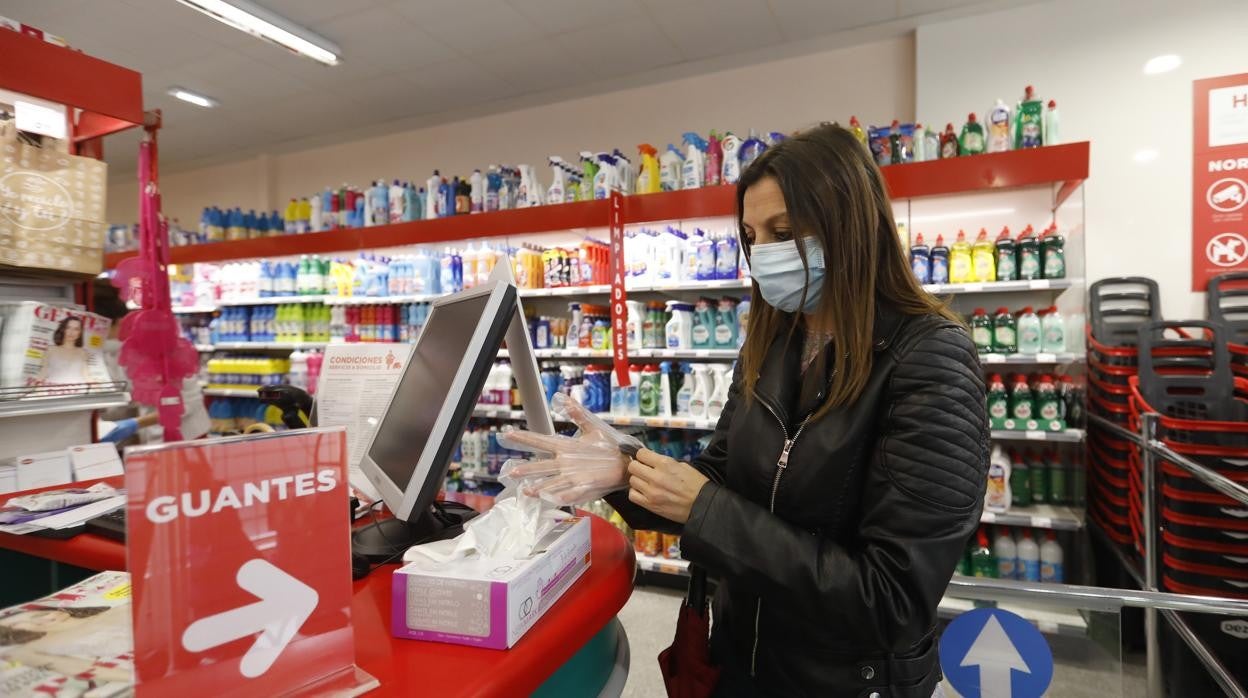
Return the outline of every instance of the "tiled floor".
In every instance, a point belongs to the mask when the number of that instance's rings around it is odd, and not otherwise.
[[[1087,638],[1049,638],[1057,666],[1053,682],[1046,695],[1064,698],[1105,698],[1141,696],[1145,694],[1143,658],[1131,655],[1122,658],[1121,665],[1103,647],[1113,642],[1095,643]],[[665,693],[656,658],[659,652],[670,644],[674,635],[676,617],[682,596],[680,592],[650,587],[638,587],[618,616],[628,635],[631,651],[630,673],[622,698],[663,698]],[[946,685],[946,696],[956,698],[957,693]]]

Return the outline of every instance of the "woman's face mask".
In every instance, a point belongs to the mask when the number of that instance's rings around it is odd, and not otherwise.
[[[817,308],[820,300],[825,271],[825,266],[822,247],[815,237],[807,237],[804,241],[808,269],[804,267],[795,240],[752,245],[749,263],[751,274],[758,284],[764,300],[775,308],[785,312],[797,312],[804,290],[806,294],[805,304],[800,308],[802,312],[811,313]]]

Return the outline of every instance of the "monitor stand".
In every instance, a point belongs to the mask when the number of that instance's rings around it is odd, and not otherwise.
[[[453,502],[440,502],[442,517],[450,520],[446,523],[437,516],[432,508],[424,512],[410,522],[394,518],[382,519],[355,529],[352,534],[352,553],[362,555],[376,562],[393,560],[400,556],[411,546],[452,538],[462,534],[464,523],[477,516],[478,512],[464,505]]]

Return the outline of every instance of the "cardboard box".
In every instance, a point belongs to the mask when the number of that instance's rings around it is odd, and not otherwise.
[[[70,155],[54,147],[38,147],[18,140],[14,129],[0,127],[0,264],[23,268],[53,270],[83,274],[97,274],[101,271],[106,224],[105,217],[107,167],[104,162],[90,158]]]
[[[442,642],[496,649],[511,648],[591,565],[590,520],[576,516],[560,522],[538,547],[541,551],[529,559],[506,563],[475,558],[430,568],[417,563],[406,565],[393,573],[391,634],[400,638]]]

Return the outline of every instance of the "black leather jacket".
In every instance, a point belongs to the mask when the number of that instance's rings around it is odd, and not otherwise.
[[[940,676],[934,633],[937,606],[980,517],[990,451],[984,385],[976,350],[964,327],[935,316],[902,316],[883,308],[876,317],[874,366],[858,402],[802,425],[811,407],[798,407],[800,335],[784,350],[783,338],[772,345],[750,403],[740,393],[738,375],[709,445],[694,465],[712,480],[699,493],[682,533],[682,554],[719,580],[713,608],[712,655],[716,662],[750,687],[735,686],[724,695],[930,697]],[[634,528],[681,529],[615,495],[609,499]]]

